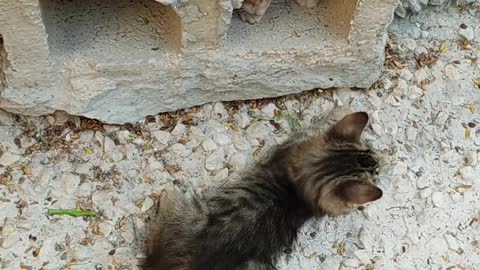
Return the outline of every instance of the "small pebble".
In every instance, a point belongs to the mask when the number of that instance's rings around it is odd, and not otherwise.
[[[451,200],[455,203],[458,203],[462,201],[462,195],[458,193],[451,193],[450,196]]]
[[[371,125],[372,129],[376,135],[377,134],[379,136],[383,135],[384,133],[383,129],[379,124],[375,123],[374,123],[372,124]]]
[[[56,111],[53,115],[55,118],[55,124],[60,126],[64,124],[69,120],[70,120],[70,116],[69,114],[63,111]]]
[[[461,26],[458,31],[458,34],[462,37],[466,39],[468,41],[472,41],[474,38],[474,31],[472,27],[461,28]]]
[[[445,76],[451,80],[457,80],[460,78],[461,70],[454,65],[452,64],[448,64],[445,68]]]
[[[4,152],[0,157],[0,165],[1,165],[6,167],[11,165],[20,160],[21,157],[17,155],[7,151],[8,152]]]
[[[228,116],[228,113],[226,109],[225,108],[224,104],[220,102],[218,102],[214,104],[213,110],[214,118],[222,118]]]
[[[147,196],[144,201],[141,208],[141,212],[144,213],[150,209],[154,204],[154,201],[148,196]]]
[[[91,193],[92,189],[91,184],[90,182],[83,182],[79,187],[76,193],[76,196],[81,197],[89,197]]]
[[[473,151],[466,151],[464,157],[465,155],[465,161],[467,166],[475,166],[477,164],[478,158],[477,152]]]
[[[237,126],[240,128],[246,128],[251,123],[251,119],[247,113],[243,111],[235,114],[233,118],[234,118],[235,124]]]
[[[353,252],[355,256],[359,259],[362,264],[367,264],[371,262],[371,260],[370,262],[372,256],[368,251],[364,250],[357,250]]]
[[[169,132],[164,131],[160,130],[153,132],[153,136],[154,136],[156,140],[162,144],[167,145],[170,140],[171,140],[172,136]]]
[[[20,240],[20,236],[16,234],[9,236],[4,238],[2,242],[2,247],[6,249],[8,249],[14,246]]]
[[[241,153],[235,153],[230,159],[229,163],[231,164],[233,169],[238,172],[239,171],[243,170],[246,166],[247,162],[247,158],[245,154]]]
[[[433,192],[432,197],[432,201],[434,206],[439,208],[443,208],[445,201],[443,193],[436,191],[438,192]]]
[[[427,188],[420,190],[420,198],[425,199],[431,196],[432,196],[432,189],[430,188]]]
[[[435,124],[439,127],[443,127],[449,116],[449,112],[442,111],[438,113],[435,119]]]
[[[244,151],[250,149],[251,147],[247,140],[242,136],[238,134],[234,134],[233,137],[233,143],[236,149],[239,150]]]
[[[468,181],[474,181],[477,176],[474,169],[470,166],[467,166],[460,169],[460,173],[463,179],[467,180]]]
[[[219,170],[217,174],[214,177],[214,181],[218,182],[227,179],[228,175],[229,175],[229,171],[228,168],[224,168],[220,170]]]
[[[395,175],[402,175],[406,173],[407,171],[407,164],[404,162],[399,162],[393,167],[392,174]]]
[[[206,152],[210,152],[219,148],[217,146],[215,143],[212,139],[208,138],[202,143],[202,147]]]
[[[270,103],[267,106],[263,107],[261,111],[269,118],[274,118],[275,116],[275,112],[277,109],[277,108],[274,104]]]
[[[0,110],[0,126],[8,126],[13,124],[14,123],[13,116],[12,114],[1,109]]]
[[[6,224],[3,228],[1,232],[4,237],[8,237],[15,234],[16,233],[16,229],[13,225],[9,224]]]
[[[128,229],[128,230],[122,232],[121,235],[123,239],[124,239],[127,244],[131,244],[135,241],[135,237],[132,230]]]
[[[417,46],[417,44],[415,40],[413,39],[404,39],[403,42],[404,47],[409,50],[412,51],[414,51]]]
[[[225,145],[230,143],[231,141],[230,137],[228,135],[220,133],[215,133],[213,137],[213,139],[217,144],[221,145]]]
[[[431,183],[430,177],[425,177],[425,176],[423,177],[419,177],[417,180],[417,188],[420,189],[424,189],[428,187],[430,187]]]
[[[172,135],[177,137],[182,135],[186,133],[187,129],[185,125],[181,123],[178,123],[172,131],[171,134]]]
[[[350,268],[352,268],[357,269],[357,268],[359,264],[358,260],[354,259],[347,259],[342,262],[343,266]]]
[[[78,164],[77,165],[75,169],[75,173],[78,174],[88,174],[89,172],[92,168],[92,164],[87,162],[86,163],[82,163]]]
[[[404,80],[400,79],[397,86],[393,92],[393,94],[399,97],[401,97],[407,94],[408,86],[407,82]]]
[[[407,133],[407,140],[409,141],[413,141],[411,142],[415,141],[416,137],[418,132],[417,129],[411,126],[409,128],[408,126]]]
[[[325,260],[321,265],[322,268],[320,269],[330,269],[334,270],[335,269],[339,269],[341,264],[341,258],[336,257],[332,256],[330,256],[325,259]]]
[[[115,230],[114,226],[106,222],[100,222],[98,225],[99,232],[103,234],[104,236],[108,236]]]
[[[415,85],[413,85],[409,87],[407,95],[410,100],[414,100],[422,96],[424,92],[422,89]]]
[[[469,203],[474,201],[475,199],[476,194],[473,191],[469,190],[468,190],[463,193],[463,197],[464,203]]]
[[[176,143],[172,145],[171,145],[169,149],[171,151],[176,155],[183,157],[186,157],[190,155],[192,153],[188,150],[187,150],[186,146],[180,143]]]
[[[268,137],[273,129],[270,124],[264,121],[262,121],[254,123],[247,128],[246,132],[248,136],[248,137],[257,139],[258,138],[263,138],[261,139]]]
[[[222,169],[224,165],[223,163],[224,161],[224,152],[223,148],[221,148],[216,150],[206,158],[205,165],[206,169],[212,171]]]
[[[61,187],[59,191],[61,191],[60,195],[65,197],[69,195],[73,194],[77,191],[81,178],[77,175],[76,175],[68,173],[67,174],[63,174],[60,178],[60,187]]]
[[[450,250],[454,251],[458,251],[460,247],[456,238],[450,234],[445,234],[444,237]]]

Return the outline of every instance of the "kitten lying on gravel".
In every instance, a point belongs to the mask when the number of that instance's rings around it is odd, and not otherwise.
[[[161,196],[159,209],[147,238],[147,256],[143,268],[152,270],[273,270],[277,259],[284,248],[291,246],[296,239],[298,231],[307,220],[327,215],[332,216],[345,215],[364,204],[377,200],[382,197],[382,191],[374,183],[378,169],[378,161],[368,146],[361,142],[361,136],[368,121],[368,115],[363,112],[357,112],[346,116],[325,132],[312,129],[296,135],[284,143],[275,147],[267,160],[250,171],[239,181],[233,182],[216,190],[204,198],[195,195],[187,196],[179,191],[165,192]]]

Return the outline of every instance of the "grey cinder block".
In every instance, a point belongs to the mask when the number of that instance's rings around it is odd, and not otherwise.
[[[368,87],[377,79],[383,62],[387,27],[392,20],[397,0],[322,0],[316,9],[305,9],[290,1],[274,1],[261,23],[252,25],[242,22],[234,9],[242,4],[239,0],[138,0],[1,0],[0,5],[0,34],[3,41],[0,45],[0,108],[13,112],[32,115],[41,115],[60,110],[113,123],[135,122],[148,115],[175,110],[214,101],[242,100],[278,96],[316,88],[343,87]]]

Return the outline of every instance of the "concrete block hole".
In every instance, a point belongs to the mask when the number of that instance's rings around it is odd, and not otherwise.
[[[166,53],[180,52],[182,45],[182,21],[173,8],[151,0],[40,0],[40,6],[43,19],[48,36],[50,55],[53,61],[60,63],[69,62],[76,58],[87,59],[93,59],[100,63],[131,63],[143,59],[162,59]]]
[[[5,72],[7,65],[7,55],[4,44],[3,36],[0,33],[0,93],[6,86],[6,81]]]
[[[307,8],[299,6],[294,0],[273,0],[261,22],[253,25],[249,25],[241,20],[238,14],[234,14],[228,34],[225,43],[225,49],[235,51],[259,51],[292,49],[318,51],[331,44],[343,44],[347,43],[350,26],[358,0],[320,0],[317,7],[313,8]]]

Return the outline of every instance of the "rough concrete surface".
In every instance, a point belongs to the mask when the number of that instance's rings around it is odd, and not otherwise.
[[[160,191],[170,185],[196,189],[201,192],[235,177],[244,168],[261,157],[268,145],[283,140],[297,124],[322,123],[323,117],[333,110],[366,110],[372,117],[364,138],[382,153],[387,165],[382,169],[380,183],[385,196],[364,211],[342,218],[310,222],[301,233],[299,241],[292,250],[286,250],[278,268],[283,270],[318,269],[439,269],[480,269],[480,152],[480,70],[478,60],[480,49],[479,9],[472,7],[464,11],[452,6],[424,9],[416,16],[395,20],[391,27],[386,66],[378,83],[368,92],[345,89],[311,92],[297,96],[252,102],[213,103],[174,114],[163,114],[147,118],[144,124],[120,126],[103,126],[98,122],[60,114],[43,117],[21,117],[2,112],[0,118],[0,269],[136,269],[137,258],[141,258],[140,248],[142,235],[148,219],[145,213],[152,208]],[[79,218],[47,215],[47,209],[76,207],[93,210],[100,214],[95,218]]]
[[[241,1],[222,0],[158,1],[149,0],[131,1],[127,0],[83,1],[51,0],[6,0],[0,2],[0,34],[3,38],[7,58],[0,53],[0,63],[7,60],[9,64],[3,71],[5,79],[0,88],[0,108],[12,112],[30,115],[40,115],[52,113],[57,110],[117,124],[137,121],[148,115],[185,108],[214,101],[225,101],[279,96],[317,88],[342,87],[369,87],[378,77],[383,60],[386,30],[393,17],[396,0],[324,1],[316,8],[306,10],[289,1],[276,0],[261,24],[251,25],[240,21],[234,7],[238,8]]]

